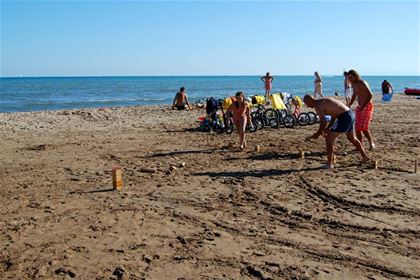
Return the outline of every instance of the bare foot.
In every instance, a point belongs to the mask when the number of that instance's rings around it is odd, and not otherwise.
[[[370,161],[370,158],[368,157],[366,157],[362,159],[362,163],[366,163]]]
[[[332,164],[327,164],[329,163],[323,165],[322,164],[321,169],[331,170],[334,170],[334,165]]]

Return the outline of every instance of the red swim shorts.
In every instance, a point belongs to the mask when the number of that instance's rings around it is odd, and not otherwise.
[[[271,90],[272,88],[272,84],[270,83],[265,83],[265,90]]]
[[[356,132],[365,131],[369,130],[369,125],[372,119],[374,108],[373,103],[368,103],[363,110],[362,110],[359,105],[356,109],[355,113],[356,117],[355,124],[355,128]]]

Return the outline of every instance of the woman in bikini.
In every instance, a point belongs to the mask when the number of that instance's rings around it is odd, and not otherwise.
[[[317,72],[315,72],[314,75],[315,75],[314,88],[314,95],[315,99],[319,93],[320,97],[323,97],[322,88],[322,80],[320,74]]]
[[[270,94],[270,93],[272,86],[273,77],[271,76],[269,72],[267,72],[265,76],[261,77],[261,80],[264,82],[265,86],[265,97],[267,102],[268,102]]]
[[[237,92],[235,96],[235,100],[230,107],[228,111],[232,115],[233,121],[239,133],[240,139],[240,148],[241,150],[245,148],[246,147],[245,132],[248,120],[252,119],[250,115],[249,104],[245,101],[245,97],[243,92]]]

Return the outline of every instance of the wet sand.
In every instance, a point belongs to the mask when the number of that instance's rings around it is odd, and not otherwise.
[[[321,170],[325,157],[323,140],[304,142],[304,138],[316,130],[317,126],[297,127],[293,129],[267,129],[248,135],[248,149],[242,152],[228,147],[238,136],[190,131],[197,126],[196,118],[204,113],[199,110],[180,112],[161,107],[135,107],[0,114],[0,175],[2,179],[0,196],[0,279],[335,279],[393,279],[420,278],[420,175],[414,173],[414,161],[420,155],[420,101],[404,96],[395,96],[393,103],[382,105],[377,99],[372,130],[378,148],[368,154],[380,164],[378,169],[372,169],[370,164],[361,165],[359,156],[342,136],[337,143],[337,167],[335,171]],[[124,186],[121,192],[113,191],[111,171],[114,164],[123,167]],[[305,160],[299,158],[300,149],[305,150]],[[144,168],[155,169],[154,173],[143,172]],[[178,168],[168,173],[171,165]],[[254,151],[258,144],[262,150]]]

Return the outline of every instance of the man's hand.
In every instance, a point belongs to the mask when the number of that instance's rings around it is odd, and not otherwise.
[[[319,136],[320,135],[316,133],[306,138],[305,141],[309,141],[311,139],[317,139]]]

